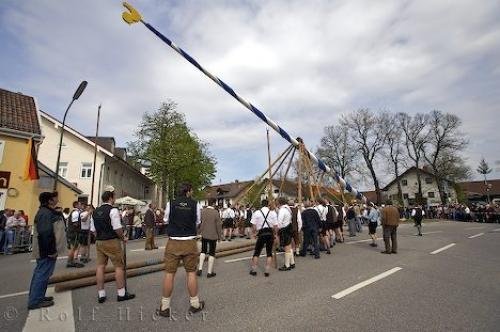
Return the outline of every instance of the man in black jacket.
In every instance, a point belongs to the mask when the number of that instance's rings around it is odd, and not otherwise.
[[[299,256],[306,256],[307,251],[307,247],[311,244],[314,248],[313,252],[316,260],[320,258],[319,247],[319,238],[318,240],[319,233],[319,229],[321,221],[318,211],[314,208],[310,202],[305,203],[306,208],[301,214],[303,225],[304,240],[302,245],[302,249]]]
[[[53,274],[58,254],[57,251],[56,237],[54,231],[54,223],[58,222],[62,222],[62,215],[56,212],[54,209],[58,203],[57,192],[42,192],[39,196],[40,207],[34,219],[34,236],[38,244],[38,252],[34,252],[36,258],[36,266],[34,270],[30,286],[28,308],[30,310],[53,306],[54,304],[52,297],[45,297],[49,278]]]

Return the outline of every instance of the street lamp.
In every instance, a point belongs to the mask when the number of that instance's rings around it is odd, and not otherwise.
[[[88,83],[87,81],[82,81],[77,89],[74,94],[72,99],[67,108],[64,114],[61,131],[60,136],[58,151],[56,166],[55,178],[53,187],[53,191],[57,191],[57,184],[59,176],[59,171],[60,157],[63,137],[66,117],[68,112],[72,105],[74,101],[78,99],[85,89]]]

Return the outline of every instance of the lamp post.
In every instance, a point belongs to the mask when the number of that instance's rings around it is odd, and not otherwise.
[[[61,130],[59,144],[58,148],[58,152],[56,164],[55,178],[53,187],[53,191],[57,191],[57,185],[59,178],[59,171],[60,157],[63,137],[66,117],[68,112],[72,105],[74,101],[78,99],[85,89],[88,83],[87,81],[82,81],[77,89],[74,94],[73,97],[64,114]]]

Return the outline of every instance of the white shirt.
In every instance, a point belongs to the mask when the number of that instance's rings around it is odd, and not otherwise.
[[[222,213],[222,218],[225,219],[234,219],[235,217],[235,212],[230,208],[226,208]]]
[[[84,230],[89,230],[90,228],[90,222],[89,213],[88,211],[84,211],[80,214],[81,220],[81,229]]]
[[[416,209],[413,209],[411,213],[411,215],[413,218],[416,214]],[[425,216],[425,211],[422,209],[421,208],[422,216]]]
[[[258,231],[263,228],[265,217],[267,214],[267,219],[266,226],[272,228],[278,224],[278,221],[276,212],[271,210],[267,207],[264,207],[259,210],[256,210],[252,215],[251,224],[255,225],[256,226],[256,230]]]
[[[369,214],[368,212],[367,218],[368,218],[370,222],[378,222],[380,215],[378,210],[374,208],[371,208]]]
[[[76,223],[78,222],[80,217],[80,212],[81,214],[80,210],[76,209],[71,212],[71,219],[72,223]]]
[[[470,214],[470,210],[469,207],[466,207],[465,209],[465,213],[468,214]]]
[[[318,213],[320,217],[321,221],[326,221],[326,219],[328,211],[327,207],[324,206],[320,204],[313,208],[318,212]]]
[[[248,218],[247,217],[247,211],[245,210],[240,210],[240,217],[244,219]]]
[[[199,225],[201,222],[201,211],[202,207],[200,203],[197,203],[196,210],[196,225]],[[167,225],[169,220],[170,206],[170,202],[167,202],[165,209],[164,217],[164,221]],[[177,240],[191,240],[196,238],[196,236],[189,236],[187,237],[170,237],[170,239]]]
[[[121,221],[121,216],[119,210],[116,208],[112,208],[109,215],[111,219],[111,223],[113,230],[117,230],[122,228]],[[95,233],[96,232],[93,218],[91,217],[90,227],[90,231]],[[105,203],[102,205],[110,205],[109,203]]]
[[[292,212],[289,206],[285,204],[286,205],[281,206],[278,211],[278,228],[284,228],[291,224],[292,218]]]

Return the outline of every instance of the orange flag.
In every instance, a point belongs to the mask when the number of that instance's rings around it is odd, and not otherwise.
[[[28,145],[28,149],[26,157],[25,166],[24,176],[24,180],[35,180],[39,179],[38,169],[37,162],[37,157],[35,147],[32,137],[29,141]]]

